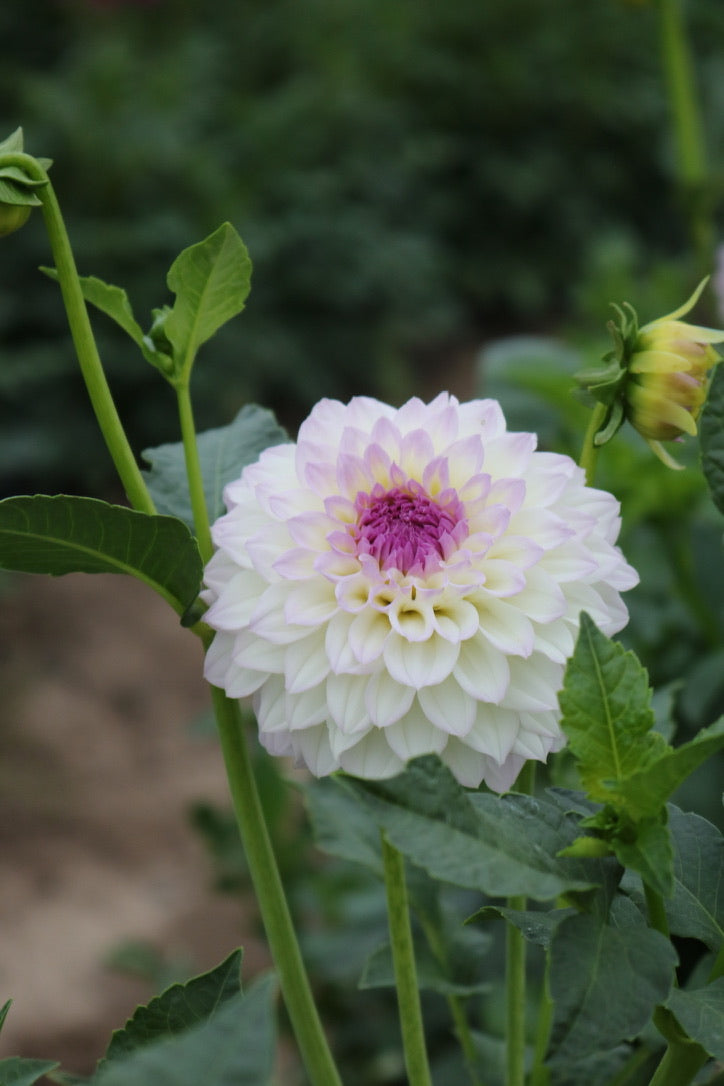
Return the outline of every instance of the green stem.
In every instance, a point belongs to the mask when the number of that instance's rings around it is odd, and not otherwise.
[[[199,456],[191,401],[188,383],[176,384],[177,401],[191,504],[199,549],[203,562],[207,563],[212,556],[213,548]]]
[[[702,267],[708,267],[711,260],[713,232],[710,210],[706,196],[707,168],[703,124],[699,107],[691,55],[680,0],[659,0],[661,51],[676,146],[679,180],[687,203],[693,241]]]
[[[524,936],[516,926],[508,922],[506,928],[506,1086],[524,1086],[525,1077],[526,997],[526,945]],[[533,795],[535,784],[535,762],[529,761],[524,764],[515,786],[516,792]],[[526,896],[516,895],[507,899],[508,908],[518,911],[525,910],[527,903]]]
[[[586,484],[590,486],[593,482],[599,449],[594,443],[595,435],[601,427],[606,415],[606,406],[598,402],[593,409],[586,432],[579,460],[579,466],[585,470]]]
[[[529,1086],[549,1086],[550,1078],[550,1073],[544,1062],[548,1046],[553,1013],[553,1004],[549,994],[548,976],[550,961],[549,953],[547,951],[545,974],[542,985],[541,992],[533,1060],[529,1081]]]
[[[382,834],[382,854],[387,898],[388,918],[405,1063],[409,1086],[432,1086],[425,1043],[424,1031],[418,986],[403,857]]]
[[[708,978],[707,983],[710,984],[724,974],[724,944],[722,944],[715,960]]]
[[[704,1049],[692,1042],[677,1044],[670,1044],[650,1081],[649,1086],[688,1086],[701,1068],[706,1063],[708,1056]]]
[[[283,997],[310,1081],[313,1086],[341,1086],[341,1081],[320,1022],[296,936],[264,816],[243,731],[239,703],[226,697],[221,689],[211,686],[212,697],[233,804],[245,854],[270,948],[279,976]]]
[[[47,173],[33,157],[19,152],[2,156],[2,165],[17,165],[33,178],[46,182],[35,190],[42,203],[42,209],[73,341],[84,381],[102,434],[129,501],[133,508],[151,514],[155,513],[155,508],[129,444],[113,401],[94,339],[70,243],[59,205]]]

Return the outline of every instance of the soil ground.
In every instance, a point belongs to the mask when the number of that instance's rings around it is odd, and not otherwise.
[[[189,805],[198,800],[226,804],[227,794],[221,757],[214,739],[195,734],[191,723],[207,709],[199,645],[164,602],[138,581],[110,575],[72,575],[57,579],[32,577],[3,580],[0,606],[0,1003],[14,999],[0,1039],[0,1058],[12,1055],[60,1060],[65,1070],[88,1074],[107,1045],[111,1030],[122,1025],[137,1004],[153,994],[148,982],[108,967],[108,956],[129,940],[139,941],[166,958],[188,962],[187,976],[217,964],[237,945],[245,946],[245,977],[267,964],[264,950],[256,940],[254,912],[212,891],[208,855],[188,820]]]

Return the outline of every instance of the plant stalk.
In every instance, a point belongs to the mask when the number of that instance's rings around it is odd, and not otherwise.
[[[208,512],[206,503],[191,400],[188,382],[175,384],[180,425],[191,504],[199,550],[205,565],[213,555],[213,545],[211,536]]]
[[[425,1041],[418,985],[403,856],[388,841],[382,833],[382,853],[387,899],[388,919],[405,1063],[409,1086],[432,1086]]]
[[[268,830],[266,824],[244,734],[238,700],[227,698],[220,688],[212,686],[211,692],[234,810],[262,920],[279,977],[283,997],[311,1086],[341,1086],[341,1080],[326,1039],[314,1000],[292,921]]]
[[[596,434],[603,424],[606,414],[606,406],[597,402],[594,406],[584,438],[583,444],[578,463],[585,472],[585,480],[587,485],[592,486],[597,462],[599,449],[593,442]]]
[[[704,1049],[692,1042],[686,1043],[670,1043],[650,1082],[648,1086],[688,1086],[701,1068],[707,1062],[708,1056]]]
[[[507,922],[506,929],[506,1086],[525,1086],[526,993],[526,945],[524,936],[514,924]],[[535,785],[535,762],[529,761],[524,764],[516,782],[515,791],[529,795],[533,794]],[[525,910],[527,901],[524,895],[514,895],[506,901],[509,908],[518,911]]]
[[[34,179],[46,182],[35,190],[42,204],[42,209],[71,333],[83,378],[102,434],[129,501],[134,509],[150,514],[155,513],[155,508],[118,415],[102,366],[91,327],[70,242],[59,205],[47,173],[32,156],[18,152],[2,156],[3,164],[18,166]]]

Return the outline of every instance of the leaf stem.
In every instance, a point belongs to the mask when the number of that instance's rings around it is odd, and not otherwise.
[[[156,513],[150,496],[118,415],[102,366],[88,316],[69,239],[58,201],[47,173],[32,156],[18,152],[1,156],[2,165],[17,165],[33,178],[46,182],[34,190],[42,203],[42,211],[54,259],[72,338],[83,378],[102,434],[129,501],[134,509],[150,514]]]
[[[175,383],[179,417],[191,505],[200,553],[205,565],[212,556],[213,548],[207,506],[205,496],[188,380]]]
[[[584,469],[586,478],[586,485],[592,486],[599,450],[594,441],[595,436],[603,424],[606,414],[606,406],[600,403],[596,403],[593,409],[586,432],[578,463],[580,467]]]
[[[553,1005],[549,992],[548,976],[550,961],[550,953],[546,951],[546,961],[545,974],[542,982],[534,1050],[533,1063],[529,1079],[529,1086],[549,1086],[550,1078],[549,1069],[544,1065],[544,1061],[548,1046],[553,1013]]]
[[[649,919],[651,927],[658,931],[669,939],[669,926],[663,899],[660,893],[656,891],[644,880],[643,884]]]
[[[704,1049],[693,1041],[685,1043],[670,1043],[648,1086],[688,1086],[702,1066],[706,1063],[708,1056]]]
[[[409,1086],[432,1086],[426,1048],[418,985],[403,856],[388,841],[382,833],[382,853],[387,899],[388,919],[405,1062]]]
[[[221,689],[211,686],[211,693],[235,814],[263,923],[280,980],[283,997],[309,1079],[313,1086],[341,1086],[341,1080],[328,1045],[314,1001],[296,936],[260,800],[243,731],[239,701],[227,698]]]

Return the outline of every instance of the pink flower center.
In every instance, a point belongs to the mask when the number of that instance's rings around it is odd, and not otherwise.
[[[377,560],[381,570],[394,568],[405,574],[428,573],[439,567],[441,560],[448,558],[468,534],[463,505],[453,488],[445,490],[433,500],[418,483],[411,481],[405,486],[387,490],[377,483],[369,494],[359,492],[355,504],[358,514],[354,535],[358,555],[370,554]]]

